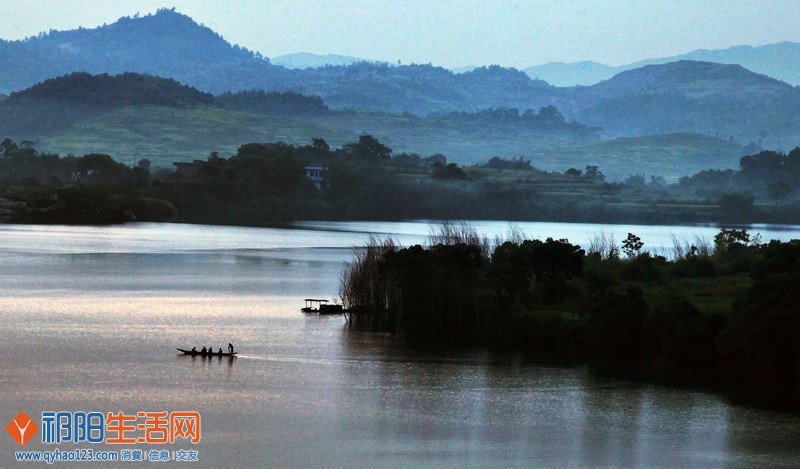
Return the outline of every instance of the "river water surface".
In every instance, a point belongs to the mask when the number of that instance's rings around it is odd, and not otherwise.
[[[24,410],[38,423],[42,411],[199,411],[202,417],[202,441],[195,445],[133,445],[139,449],[197,449],[200,462],[193,467],[378,467],[391,466],[652,467],[800,467],[800,417],[735,406],[716,395],[592,377],[582,368],[541,367],[510,356],[495,356],[484,351],[444,352],[409,349],[386,335],[348,332],[342,318],[300,314],[303,297],[335,297],[343,263],[350,259],[352,246],[363,244],[371,233],[393,236],[405,245],[425,241],[430,229],[428,223],[305,223],[290,228],[243,228],[164,224],[134,224],[111,227],[77,227],[0,225],[0,336],[3,358],[0,370],[0,427]],[[522,223],[517,226],[531,236],[565,238],[584,246],[601,230],[621,241],[631,231],[642,237],[647,248],[667,250],[672,246],[670,235],[693,242],[696,237],[711,239],[718,228]],[[175,347],[225,346],[232,341],[241,353],[234,361],[177,356]],[[764,240],[800,238],[800,227],[758,227]],[[0,467],[9,467],[19,446],[5,435],[0,435]],[[509,231],[505,222],[480,222],[475,227],[491,236]],[[53,450],[36,436],[24,449]],[[61,451],[87,446],[62,443]],[[97,444],[95,450],[120,448]]]

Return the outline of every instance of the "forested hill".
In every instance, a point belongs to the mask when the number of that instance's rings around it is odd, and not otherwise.
[[[278,140],[294,144],[305,144],[313,138],[323,138],[332,145],[339,145],[369,133],[386,142],[399,152],[411,152],[426,155],[445,152],[458,161],[484,161],[488,155],[510,156],[566,146],[586,144],[597,140],[597,130],[567,120],[552,106],[521,112],[517,109],[492,108],[476,112],[438,113],[425,117],[381,112],[330,109],[321,97],[296,93],[255,90],[224,93],[214,97],[173,80],[128,72],[117,76],[74,73],[52,79],[16,93],[0,104],[0,137],[34,142],[39,148],[75,154],[112,153],[126,160],[146,158],[161,165],[169,165],[177,159],[194,159],[212,150],[223,152],[230,151],[242,141]],[[557,168],[574,163],[553,164]]]
[[[443,68],[430,65],[395,66],[387,64],[361,62],[348,66],[333,66],[314,69],[296,70],[296,84],[291,87],[302,93],[322,96],[331,107],[361,109],[398,113],[407,112],[422,116],[435,112],[474,111],[478,109],[497,108],[536,109],[549,105],[555,96],[560,95],[560,90],[540,80],[533,80],[518,70],[497,66],[481,67],[467,73],[457,74]]]
[[[293,92],[282,92],[255,90],[234,92],[226,92],[216,97],[214,101],[216,105],[227,109],[260,114],[286,116],[311,116],[325,114],[329,109],[320,96],[308,96]]]
[[[795,89],[791,85],[768,76],[754,73],[741,66],[693,61],[680,61],[659,65],[650,65],[620,73],[612,78],[585,89],[582,95],[582,100],[601,99],[609,99],[625,95],[654,94],[679,94],[692,97],[721,96],[749,97],[755,95],[766,97],[790,92]]]
[[[467,74],[455,74],[443,68],[430,65],[393,66],[363,62],[350,65],[301,70],[292,70],[272,64],[259,54],[229,43],[212,30],[173,10],[163,9],[154,14],[135,18],[125,17],[112,24],[92,29],[53,31],[19,41],[0,41],[0,93],[22,90],[44,80],[73,72],[104,73],[117,74],[130,71],[172,78],[203,91],[218,94],[228,91],[259,89],[267,91],[293,91],[321,96],[333,107],[427,114],[431,112],[469,111],[490,107],[538,108],[549,104],[549,94],[556,89],[515,70],[498,67],[486,67]]]
[[[537,77],[557,86],[592,85],[610,78],[619,73],[649,65],[682,61],[686,60],[712,62],[724,64],[738,64],[754,72],[767,75],[794,85],[800,84],[800,43],[786,41],[755,47],[744,45],[715,50],[699,49],[682,55],[650,59],[618,66],[611,66],[591,61],[586,61],[573,63],[553,62],[534,66],[523,70],[532,77]]]
[[[7,136],[25,136],[29,139],[65,130],[86,119],[126,106],[145,106],[182,107],[214,104],[214,97],[173,80],[128,72],[114,76],[106,74],[92,75],[81,71],[48,80],[21,91],[12,93],[6,100],[0,102],[0,134]],[[132,129],[117,129],[124,134]]]
[[[206,91],[218,93],[231,89],[248,88],[272,88],[284,82],[286,69],[272,65],[258,54],[231,44],[209,28],[199,25],[190,18],[171,10],[163,9],[154,14],[136,18],[124,17],[112,24],[92,29],[81,28],[67,31],[52,31],[19,41],[0,41],[0,92],[18,91],[46,79],[77,71],[116,74],[130,71],[172,78]]]
[[[181,84],[175,80],[128,72],[113,76],[107,74],[93,75],[83,72],[76,72],[61,77],[49,79],[24,90],[12,93],[5,104],[12,105],[33,100],[47,100],[81,102],[104,107],[115,107],[131,105],[151,104],[165,106],[173,106],[200,104],[211,104],[215,101],[211,94],[201,92],[192,87]]]
[[[751,72],[738,65],[728,65],[705,62],[683,61],[660,65],[652,65],[621,73],[610,79],[593,86],[575,88],[568,102],[557,102],[558,107],[580,122],[603,127],[610,136],[624,136],[679,132],[707,133],[747,143],[761,138],[777,146],[791,146],[800,134],[800,89],[778,80]]]

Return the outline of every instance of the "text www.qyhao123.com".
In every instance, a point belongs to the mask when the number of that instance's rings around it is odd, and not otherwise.
[[[66,451],[57,449],[50,451],[15,451],[15,459],[19,462],[44,462],[48,464],[53,464],[57,462],[105,462],[128,461],[132,462],[141,461],[161,461],[189,462],[198,461],[198,452],[194,450],[181,450],[171,451],[164,449],[158,450],[154,449],[148,450],[125,449],[118,451],[97,451],[90,449],[77,449]]]

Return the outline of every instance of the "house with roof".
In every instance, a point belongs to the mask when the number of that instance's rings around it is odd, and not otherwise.
[[[323,190],[326,186],[326,178],[327,168],[321,165],[317,164],[311,164],[304,167],[306,176],[313,182],[317,190]]]

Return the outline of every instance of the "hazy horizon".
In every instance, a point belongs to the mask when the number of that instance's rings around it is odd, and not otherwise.
[[[213,29],[230,42],[272,57],[301,52],[355,56],[363,59],[408,63],[431,63],[449,68],[495,64],[524,68],[543,63],[593,61],[615,66],[646,59],[683,54],[698,49],[720,49],[740,45],[758,46],[785,41],[800,42],[800,0],[782,0],[769,3],[743,0],[698,3],[685,1],[655,2],[609,1],[598,7],[590,2],[474,2],[440,1],[433,4],[417,0],[403,2],[338,0],[321,4],[309,1],[276,1],[266,4],[254,1],[194,2],[189,0],[157,1],[67,1],[30,3],[4,2],[0,26],[3,40],[17,40],[51,30],[90,28],[112,23],[122,16],[146,15],[160,8],[172,8]]]

